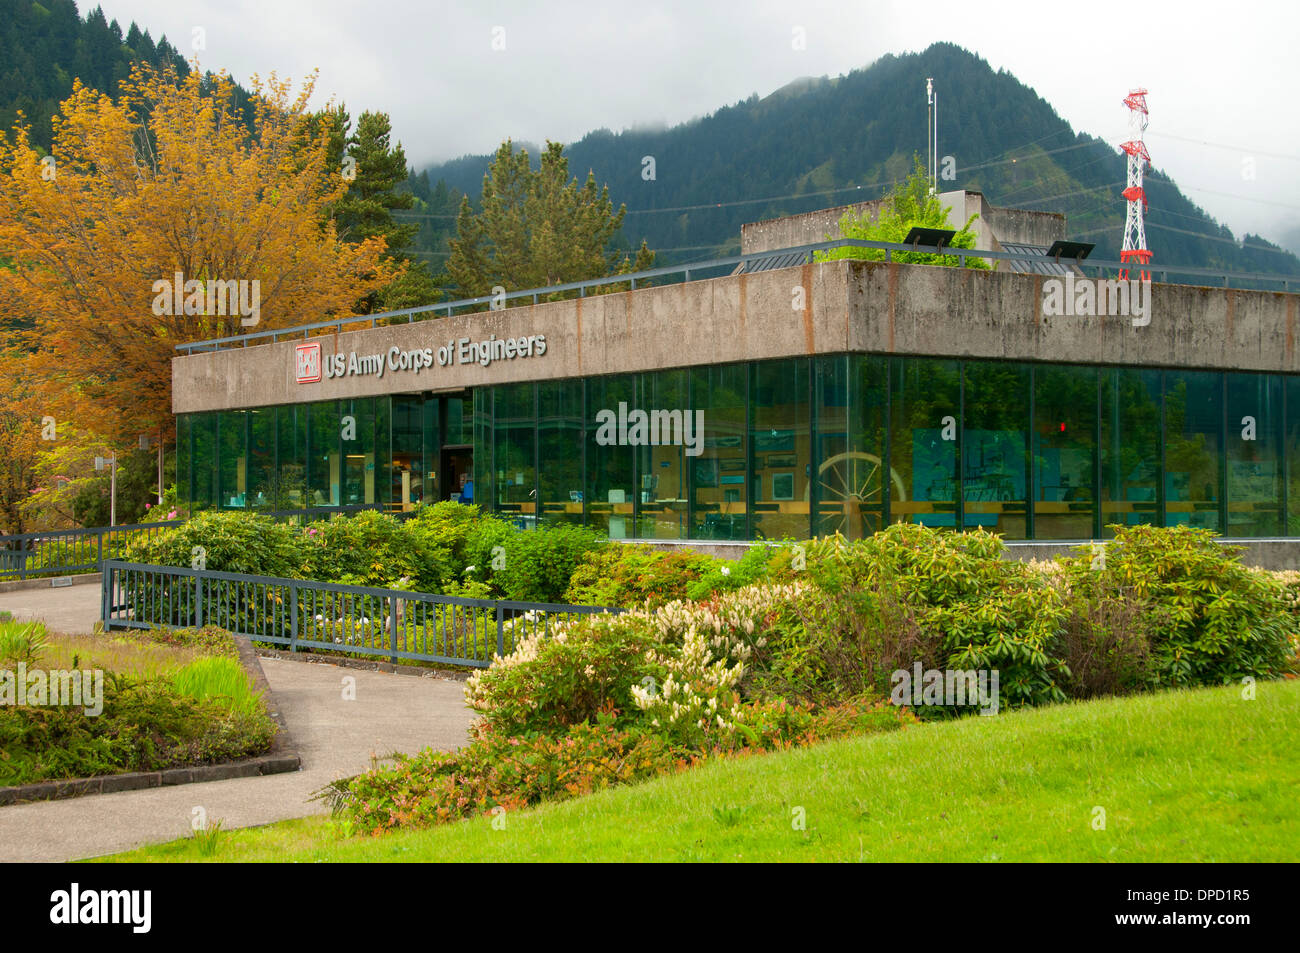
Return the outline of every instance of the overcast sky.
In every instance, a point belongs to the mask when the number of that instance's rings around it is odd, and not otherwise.
[[[1171,174],[1189,197],[1239,235],[1249,231],[1300,250],[1300,117],[1294,104],[1300,3],[1092,3],[1073,13],[1067,5],[1038,2],[924,3],[877,0],[640,0],[544,0],[102,0],[106,15],[126,26],[132,20],[171,41],[185,56],[198,55],[203,69],[226,69],[242,82],[254,73],[299,77],[319,68],[318,98],[345,101],[354,118],[366,109],[387,111],[412,165],[492,150],[506,137],[539,143],[548,138],[570,143],[592,129],[681,122],[757,93],[762,96],[800,76],[838,75],[867,65],[883,54],[917,51],[940,39],[958,43],[1037,90],[1073,127],[1117,144],[1127,137],[1127,111],[1120,102],[1130,86],[1147,86],[1151,119],[1146,141],[1154,163]],[[807,48],[793,49],[795,27],[803,29]],[[960,154],[960,144],[941,141],[940,152]],[[193,51],[195,29],[202,29],[205,49]],[[93,4],[79,0],[83,15]]]

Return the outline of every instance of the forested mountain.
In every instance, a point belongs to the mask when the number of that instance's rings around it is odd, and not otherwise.
[[[74,79],[102,92],[116,96],[119,82],[128,76],[132,62],[146,62],[161,66],[170,63],[186,74],[189,68],[183,56],[163,36],[155,43],[148,30],[131,23],[124,33],[117,20],[108,21],[100,7],[93,8],[83,21],[73,0],[0,0],[0,132],[9,133],[20,109],[32,126],[34,144],[48,150],[51,139],[51,116],[58,112],[59,103],[71,93]]]
[[[911,171],[913,155],[926,152],[925,79],[933,76],[940,97],[939,154],[953,156],[957,176],[940,187],[980,190],[992,204],[1066,213],[1069,237],[1098,243],[1093,257],[1118,258],[1124,217],[1125,156],[1101,140],[1074,132],[1048,103],[1006,71],[994,71],[986,61],[954,45],[941,42],[916,55],[886,56],[866,68],[835,79],[801,79],[764,98],[755,96],[702,118],[661,131],[594,131],[567,148],[571,169],[581,177],[590,168],[616,202],[628,205],[624,237],[635,246],[643,236],[661,255],[661,263],[702,258],[712,251],[737,251],[742,223],[877,197]],[[1148,242],[1157,261],[1227,269],[1300,274],[1300,259],[1254,235],[1244,236],[1244,245],[1187,199],[1158,167],[1148,170]],[[478,197],[489,156],[472,156],[429,168],[429,179]],[[655,158],[655,179],[642,179],[644,156]],[[1115,90],[1118,115],[1124,90]]]

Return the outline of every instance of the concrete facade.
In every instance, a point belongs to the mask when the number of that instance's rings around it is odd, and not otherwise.
[[[446,392],[519,381],[560,379],[807,355],[847,353],[905,354],[1070,363],[1300,373],[1294,340],[1300,295],[1156,283],[1150,286],[1151,323],[1139,327],[1127,316],[1044,316],[1044,277],[880,262],[837,261],[521,307],[183,356],[173,359],[173,411],[178,414],[415,392]],[[458,353],[460,340],[482,341],[494,336],[513,340],[544,337],[545,353],[479,364],[455,362],[423,368],[297,383],[295,354],[298,344],[319,344],[323,363],[335,354],[388,355],[450,346]]]

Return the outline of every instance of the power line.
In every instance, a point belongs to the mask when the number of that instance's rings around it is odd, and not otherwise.
[[[1147,221],[1147,227],[1186,235],[1233,245],[1238,248],[1269,251],[1294,256],[1294,252],[1284,248],[1248,243],[1225,237],[1155,223]],[[1102,226],[1076,233],[1076,237],[1082,237],[1112,230],[1114,226]]]
[[[1300,205],[1278,202],[1274,200],[1257,198],[1184,185],[1176,185],[1176,188],[1248,201],[1266,204],[1272,206],[1300,210]]]
[[[1091,188],[1073,191],[1056,195],[1027,200],[1017,205],[1004,205],[1000,207],[1013,208],[1020,208],[1026,205],[1033,204],[1081,195],[1104,190],[1111,189],[1124,184],[1123,182],[1115,182]]]
[[[1294,161],[1300,161],[1300,156],[1278,153],[1198,139],[1181,136],[1170,133],[1157,132],[1149,134],[1159,137],[1166,138],[1233,151],[1241,152],[1251,156],[1259,155]]]

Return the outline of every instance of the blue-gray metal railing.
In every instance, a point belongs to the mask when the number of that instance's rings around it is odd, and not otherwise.
[[[0,536],[0,580],[65,575],[74,573],[98,571],[105,557],[122,552],[129,545],[180,525],[182,520],[150,523],[44,531]]]
[[[806,263],[812,262],[816,253],[840,249],[873,249],[883,251],[886,263],[899,253],[940,254],[957,258],[964,269],[968,257],[996,261],[1022,261],[1041,265],[1045,261],[1079,268],[1085,275],[1090,268],[1098,278],[1105,272],[1129,271],[1132,276],[1143,271],[1167,281],[1170,274],[1204,278],[1227,289],[1232,281],[1280,284],[1283,291],[1290,291],[1291,283],[1300,283],[1300,276],[1247,272],[1233,272],[1161,263],[1146,264],[1093,259],[1049,258],[1034,254],[943,246],[913,245],[855,239],[838,239],[652,269],[631,273],[503,293],[505,302],[530,298],[533,305],[548,296],[576,291],[580,296],[602,288],[625,285],[636,291],[637,283],[673,276],[690,283],[692,272],[712,272],[783,256],[802,255]],[[249,346],[250,342],[274,343],[282,337],[310,337],[313,331],[341,331],[344,327],[368,324],[372,328],[405,316],[412,323],[421,315],[450,317],[459,309],[476,308],[502,301],[501,295],[486,295],[374,314],[340,318],[290,327],[179,344],[175,349],[191,354],[197,351],[220,350],[227,346]],[[697,275],[695,280],[726,275]]]
[[[555,634],[557,627],[583,615],[624,612],[619,608],[463,598],[418,592],[105,560],[103,567],[101,617],[104,629],[216,626],[261,642],[296,650],[308,648],[388,658],[392,663],[402,659],[487,668],[494,655],[505,656],[525,637]]]
[[[45,531],[0,536],[0,581],[98,572],[104,559],[123,554],[129,545],[148,539],[162,531],[183,525],[184,520]],[[273,519],[318,518],[384,508],[383,504],[355,504],[291,510],[264,511],[253,509],[237,512],[260,513]],[[410,512],[394,512],[398,519],[409,518]]]

